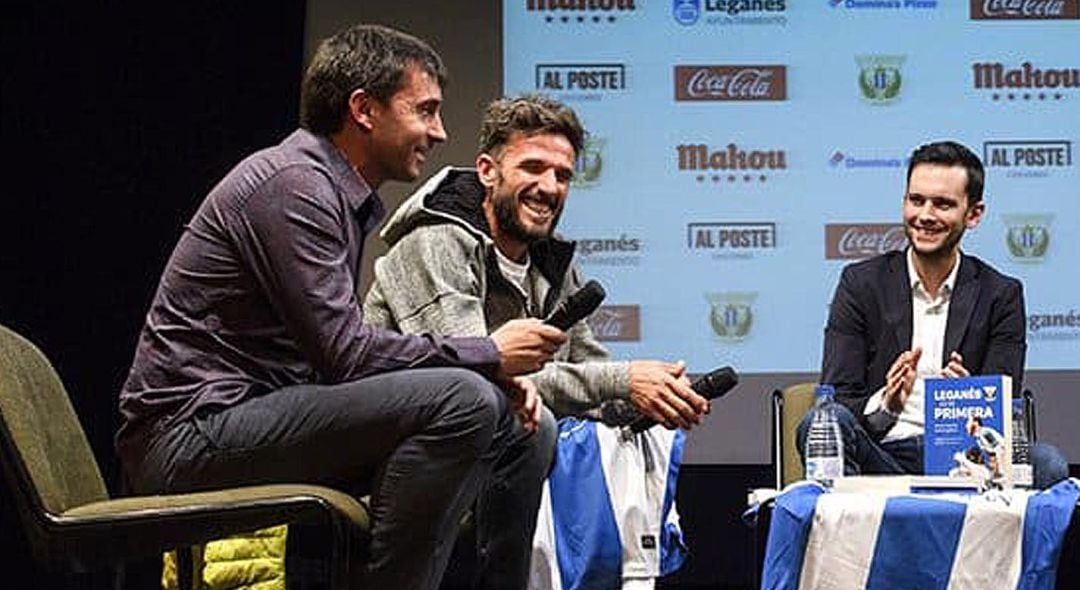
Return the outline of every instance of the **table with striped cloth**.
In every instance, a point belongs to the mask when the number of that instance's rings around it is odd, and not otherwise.
[[[1070,478],[1043,492],[1017,490],[979,494],[941,494],[827,493],[820,485],[802,481],[777,496],[773,509],[762,575],[762,590],[915,590],[962,589],[1053,590],[1062,543],[1080,493],[1080,482]]]

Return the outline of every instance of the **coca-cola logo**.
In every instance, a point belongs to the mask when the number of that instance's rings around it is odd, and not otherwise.
[[[675,101],[777,101],[786,100],[786,65],[711,65],[709,66],[675,66],[674,72],[675,86]]]
[[[902,224],[892,224],[862,223],[860,224],[826,224],[825,249],[826,259],[861,259],[904,248],[907,242]]]
[[[589,326],[596,338],[601,341],[640,341],[640,309],[638,305],[608,305],[599,307],[587,320]]]
[[[971,18],[975,20],[1004,20],[1009,19],[1032,20],[1080,19],[1080,0],[971,0]]]

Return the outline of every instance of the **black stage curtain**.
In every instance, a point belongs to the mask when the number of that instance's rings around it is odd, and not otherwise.
[[[304,43],[305,2],[65,2],[21,0],[1,8],[3,56],[2,111],[3,164],[0,188],[0,322],[31,338],[51,357],[65,383],[112,492],[119,478],[111,438],[117,426],[116,397],[130,362],[136,336],[163,265],[184,224],[204,195],[229,168],[249,152],[278,141],[296,127]],[[0,569],[7,577],[26,568],[25,541],[14,536],[13,514],[0,510]]]

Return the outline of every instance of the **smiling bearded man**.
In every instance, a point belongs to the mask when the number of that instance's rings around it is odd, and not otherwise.
[[[423,185],[394,214],[380,235],[391,247],[375,264],[375,279],[364,304],[366,320],[409,333],[430,332],[443,335],[485,335],[517,317],[544,318],[584,282],[572,262],[575,246],[553,233],[568,196],[576,158],[583,146],[584,130],[571,109],[551,99],[530,95],[494,101],[485,111],[475,168],[446,168]],[[603,587],[618,587],[622,579],[650,580],[680,563],[680,559],[665,559],[664,550],[678,546],[672,506],[674,483],[664,485],[676,470],[684,433],[657,427],[631,435],[595,422],[575,422],[570,417],[560,422],[559,474],[565,474],[574,461],[566,461],[588,431],[613,442],[619,456],[633,458],[615,468],[625,489],[610,490],[613,521],[620,527],[605,539],[625,539],[622,547],[599,547],[595,542],[561,543],[573,547],[584,566],[577,573],[608,581]],[[653,360],[613,361],[583,320],[567,330],[568,342],[557,351],[555,364],[529,376],[546,404],[557,416],[595,415],[603,402],[635,410],[668,427],[688,429],[700,422],[709,404],[689,387],[683,363]],[[532,535],[495,520],[478,523],[479,567],[491,579],[515,580],[505,588],[520,588],[530,560],[527,552],[499,562],[485,549],[486,538]],[[605,484],[598,463],[579,467],[593,477],[566,477],[560,480],[576,497],[609,498],[609,490],[588,488],[587,483]],[[538,512],[540,494],[506,499],[505,511]],[[548,481],[555,519],[574,513],[557,502],[556,474]],[[533,576],[544,577],[544,564],[554,563],[541,547],[541,558],[533,557]],[[625,498],[646,498],[656,505],[623,507]],[[622,557],[598,571],[596,555]],[[644,469],[644,446],[655,460],[655,473]],[[507,572],[502,576],[491,576],[492,568]]]

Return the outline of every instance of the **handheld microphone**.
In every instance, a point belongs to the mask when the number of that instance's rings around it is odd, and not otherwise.
[[[691,385],[694,392],[709,400],[718,399],[730,391],[738,382],[738,376],[731,366],[725,366],[702,376],[695,380]],[[630,430],[635,433],[641,432],[655,425],[656,421],[646,416],[642,416],[629,425]]]
[[[597,280],[590,280],[581,288],[568,296],[564,302],[555,308],[551,314],[543,322],[565,331],[590,314],[598,307],[607,294]]]

